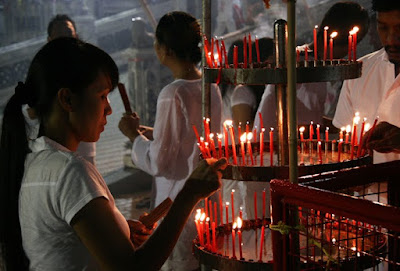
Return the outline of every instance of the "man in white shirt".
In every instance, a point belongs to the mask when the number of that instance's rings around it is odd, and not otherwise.
[[[372,9],[377,12],[377,20],[378,32],[383,48],[377,51],[365,56],[359,60],[363,62],[362,75],[360,78],[345,81],[342,88],[333,123],[338,128],[352,123],[353,117],[357,111],[361,118],[366,118],[371,124],[378,115],[380,121],[386,121],[395,125],[399,122],[400,113],[398,103],[396,106],[396,101],[400,101],[400,77],[398,76],[400,69],[400,1],[390,0],[372,0]],[[400,159],[400,155],[395,153],[380,153],[374,152],[374,163],[380,163]]]

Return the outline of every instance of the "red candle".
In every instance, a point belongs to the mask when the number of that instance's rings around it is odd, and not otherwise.
[[[235,250],[235,229],[237,226],[236,222],[234,222],[232,226],[232,258],[236,259]]]
[[[206,196],[204,199],[205,208],[204,206],[205,210],[205,216],[208,217],[208,199]]]
[[[201,213],[199,208],[197,211],[197,214],[196,214],[194,222],[195,222],[196,228],[199,238],[200,245],[204,246],[203,245],[201,239],[201,233],[200,229],[199,220],[201,216]]]
[[[237,165],[237,163],[236,148],[235,141],[233,127],[232,125],[229,126],[229,130],[231,137],[232,145],[232,149],[233,159],[234,165]]]
[[[207,38],[204,34],[203,38],[204,40],[204,49],[207,62],[208,66],[211,68],[213,68],[213,62],[211,60],[211,53],[209,47],[210,49],[210,46]]]
[[[326,61],[327,57],[327,38],[328,40],[327,35],[327,31],[329,28],[330,27],[326,26],[324,28],[324,51],[323,60]]]
[[[263,120],[261,112],[258,112],[259,117],[260,121],[260,129],[264,128],[263,124]]]
[[[349,32],[348,41],[348,60],[351,61],[352,57],[352,46],[353,48],[352,43],[352,31]]]
[[[374,121],[373,125],[369,134],[368,133],[368,137],[366,141],[367,142],[368,142],[371,136],[371,135],[373,132],[376,126],[377,122],[379,118],[379,116],[377,116]],[[365,154],[365,150],[362,150],[362,152],[361,156],[363,156]]]
[[[360,136],[358,148],[357,153],[357,157],[360,157],[361,153],[362,145],[362,140],[365,127],[366,118],[364,118],[361,126]]]
[[[210,239],[209,224],[210,218],[208,217],[207,216],[205,224],[206,226],[206,247],[210,247],[211,244]]]
[[[217,132],[218,151],[218,158],[222,158],[222,134],[218,134]]]
[[[253,132],[253,143],[256,143],[257,141],[257,127],[254,127]]]
[[[321,144],[322,145],[321,141],[318,141],[318,151],[319,159],[319,163],[322,164],[322,148]]]
[[[269,134],[270,138],[270,165],[272,168],[273,164],[273,150],[274,152],[273,147],[273,132],[274,128],[271,127],[270,130]]]
[[[237,69],[238,67],[238,48],[235,44],[234,49],[234,56],[233,54],[234,68]]]
[[[229,202],[226,202],[226,207],[225,205],[226,209],[225,207],[226,211],[225,209],[226,215],[226,224],[229,224],[229,221],[228,216],[229,216],[228,212]]]
[[[215,153],[217,153],[216,151],[214,138],[214,134],[212,133],[210,133],[209,135],[210,149],[211,147],[212,157],[214,157],[214,158],[218,155]]]
[[[317,126],[316,130],[317,136],[317,141],[320,141],[320,126],[318,123]]]
[[[260,58],[259,43],[257,35],[255,38],[256,52],[257,58],[257,62],[260,63]]]
[[[205,141],[208,142],[209,142],[210,127],[209,125],[210,119],[208,118],[203,117],[203,121],[205,134]]]
[[[299,128],[300,136],[300,141],[303,142],[304,141],[304,137],[303,132],[305,131],[305,127],[303,126]]]
[[[341,161],[340,156],[341,156],[342,148],[343,140],[339,140],[338,147],[338,162],[340,162]]]
[[[225,157],[228,161],[229,163],[229,150],[228,146],[229,147],[228,137],[228,133],[225,122],[223,126],[224,133],[225,153]]]
[[[195,125],[192,125],[192,127],[194,131],[196,137],[199,144],[202,143],[200,141],[200,137],[196,127]]]
[[[264,140],[264,136],[265,128],[263,128],[261,129],[260,138],[260,166],[263,166],[263,156]]]
[[[357,33],[359,30],[359,29],[356,25],[355,28],[354,26],[352,30],[353,34],[352,36],[353,44],[353,60],[356,61],[357,59]]]
[[[243,257],[242,252],[242,239],[241,230],[242,224],[242,220],[241,218],[237,218],[237,226],[238,230],[239,244],[240,259],[244,258]]]
[[[262,262],[262,257],[263,247],[265,232],[265,228],[266,227],[262,226],[261,233],[260,251],[259,257],[259,261]]]
[[[248,135],[250,132],[249,122],[247,120],[246,125],[246,134]]]
[[[212,224],[212,251],[215,252],[217,251],[216,242],[216,229],[215,222],[212,222],[211,226]]]
[[[239,122],[238,127],[238,136],[240,137],[242,133],[241,130],[241,122]],[[240,138],[239,137],[239,139],[240,139]]]
[[[223,64],[221,50],[220,48],[218,39],[216,37],[215,42],[215,43],[217,51],[217,57],[219,61],[220,67],[224,67],[222,66]]]
[[[338,34],[338,32],[334,31],[336,32],[332,32],[330,36],[330,60],[333,60],[334,56],[333,58],[333,40]]]
[[[296,62],[300,62],[300,52],[297,48],[296,51]]]
[[[318,59],[317,50],[317,31],[318,27],[316,24],[313,31],[314,43],[314,60],[317,60]]]
[[[243,54],[244,64],[244,68],[247,68],[247,62],[248,64],[247,59],[247,40],[246,36],[244,36],[243,41]]]
[[[255,220],[259,219],[258,218],[257,213],[257,193],[255,190],[254,195],[254,206]]]
[[[340,139],[343,140],[343,132],[344,132],[346,128],[344,127],[342,127],[339,133],[339,141]]]
[[[212,157],[211,154],[209,146],[209,143],[208,142],[204,142],[204,147],[207,154],[207,158],[211,158]]]
[[[251,133],[247,133],[247,150],[251,160],[251,164],[253,167],[254,163],[253,152],[252,153],[251,139],[253,138],[253,134]]]
[[[246,133],[245,133],[240,137],[241,151],[242,161],[242,165],[245,165],[245,148],[244,144],[246,140]]]
[[[235,218],[234,211],[234,194],[235,190],[233,189],[232,188],[231,195],[231,202],[232,218],[232,222],[234,222],[234,216]]]
[[[329,127],[326,127],[325,134],[325,141],[328,142],[329,140]]]
[[[218,203],[214,202],[214,222],[217,223],[218,216],[217,213],[217,204]]]
[[[204,246],[204,227],[205,213],[201,213],[200,220],[200,227],[199,225],[201,237],[201,245]]]
[[[240,207],[239,210],[239,218],[242,219],[243,211],[242,212],[242,207]]]
[[[351,150],[350,159],[353,160],[354,156],[354,148],[357,143],[357,128],[359,117],[355,117],[354,120],[353,132],[352,137],[351,146]]]
[[[249,58],[248,56],[249,61],[248,61],[250,65],[252,62],[252,44],[251,35],[249,32],[248,37],[248,42],[249,54]]]

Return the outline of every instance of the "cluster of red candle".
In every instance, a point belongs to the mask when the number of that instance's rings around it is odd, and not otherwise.
[[[348,59],[351,60],[356,61],[356,55],[357,37],[357,33],[359,30],[358,26],[354,26],[352,30],[349,32],[348,45]],[[323,61],[326,61],[328,58],[328,31],[329,27],[325,25],[324,30],[324,42]],[[338,32],[334,31],[330,34],[329,46],[330,60],[333,60],[333,39],[338,36]],[[317,41],[317,31],[318,27],[317,24],[314,28],[313,32],[314,46],[314,60],[318,60]],[[308,48],[306,48],[305,51],[305,59],[307,62],[308,58]]]
[[[211,38],[210,43],[205,35],[203,39],[206,58],[207,64],[209,68],[229,68],[229,66],[225,44],[223,39]],[[243,68],[252,67],[252,39],[251,34],[243,36]],[[234,68],[238,68],[238,47],[234,45],[233,62]],[[257,36],[255,38],[256,55],[257,57],[257,62],[260,63],[260,57],[259,44]]]
[[[217,202],[211,202],[213,201],[205,197],[204,202],[204,209],[198,209],[195,218],[195,222],[200,245],[213,252],[217,253],[216,238],[216,228],[218,220]],[[239,239],[239,255],[242,260],[242,240],[241,231],[243,220],[242,206],[239,209],[239,216],[235,219],[235,213],[234,196],[235,190],[231,190],[231,201],[225,203],[225,218],[226,216],[225,225],[232,223],[232,258],[236,258],[235,244],[236,240],[236,231]],[[223,206],[221,192],[218,193],[219,203],[219,210],[220,214],[219,221],[219,225],[224,225],[223,216]],[[263,202],[262,211],[263,209],[262,217],[264,222],[266,211],[266,192],[264,189],[262,193]],[[254,194],[254,200],[255,220],[257,220],[257,191]],[[231,213],[232,221],[229,223],[229,206],[231,206]],[[264,240],[264,232],[262,229],[261,234],[261,240]],[[260,262],[262,259],[262,253],[260,253]],[[210,237],[210,227],[212,236]]]
[[[192,126],[196,136],[198,146],[204,158],[219,158],[226,157],[229,163],[230,148],[232,152],[232,160],[234,165],[239,165],[246,166],[250,165],[254,166],[257,165],[257,157],[254,156],[252,148],[252,142],[257,143],[257,129],[255,128],[253,132],[250,132],[249,123],[246,123],[245,130],[243,134],[240,123],[237,129],[239,135],[238,137],[240,145],[240,161],[238,161],[238,156],[236,152],[236,138],[232,120],[225,121],[223,125],[223,135],[217,133],[217,140],[218,150],[217,152],[214,134],[210,132],[209,125],[209,119],[204,117],[203,121],[205,138],[199,136],[198,130],[195,125]],[[264,135],[265,129],[261,127],[259,136],[260,142],[259,150],[260,160],[260,166],[264,166],[264,159],[263,155],[264,149]],[[273,157],[274,149],[273,136],[274,128],[270,128],[269,136],[270,142],[270,166],[273,166],[274,161]],[[222,139],[224,138],[225,151],[222,154]],[[231,141],[231,146],[229,146],[229,138]]]

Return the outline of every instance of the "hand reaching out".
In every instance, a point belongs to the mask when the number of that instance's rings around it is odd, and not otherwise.
[[[135,246],[136,248],[142,245],[149,237],[152,233],[156,226],[156,224],[154,224],[152,228],[148,228],[139,221],[137,220],[127,220],[130,230],[130,238],[132,242]],[[143,216],[147,215],[146,213],[141,216]]]
[[[363,137],[363,145],[367,149],[374,150],[378,152],[385,153],[391,152],[400,153],[400,128],[391,124],[387,122],[382,122],[377,125],[373,131],[371,130],[366,133]]]
[[[120,121],[118,126],[121,132],[126,136],[133,142],[136,137],[140,135],[139,131],[140,127],[139,123],[140,119],[138,115],[136,113],[128,114],[124,113],[124,114]]]

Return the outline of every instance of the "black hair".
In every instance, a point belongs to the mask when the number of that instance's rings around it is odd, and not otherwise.
[[[372,0],[372,10],[378,12],[384,12],[396,10],[400,10],[400,1],[396,0]]]
[[[348,34],[352,29],[355,25],[359,27],[358,38],[358,42],[360,42],[368,32],[369,24],[369,18],[368,11],[356,2],[346,1],[342,2],[338,2],[333,5],[329,9],[325,14],[320,26],[318,30],[318,38],[321,38],[323,35],[324,27],[329,26],[328,35],[334,31],[338,31],[338,35],[335,39],[335,44],[346,44],[348,41]]]
[[[28,266],[28,260],[23,250],[18,210],[19,193],[24,172],[24,162],[29,150],[24,118],[22,112],[22,105],[27,104],[34,109],[37,116],[41,123],[49,117],[55,99],[60,88],[68,88],[75,93],[83,93],[97,78],[101,72],[109,76],[113,89],[118,82],[119,77],[117,65],[108,54],[93,45],[81,41],[77,39],[64,37],[51,41],[41,48],[32,60],[25,83],[19,83],[15,90],[15,94],[9,100],[4,110],[0,147],[0,214],[2,218],[0,222],[0,239],[2,260],[7,270],[26,270]]]
[[[199,45],[201,41],[201,28],[199,22],[191,15],[185,12],[178,11],[174,11],[164,15],[159,22],[156,29],[156,37],[157,41],[160,45],[164,45],[175,53],[178,58],[182,60],[197,64],[201,61],[201,49]]]
[[[67,22],[71,22],[76,32],[76,25],[74,21],[68,15],[64,14],[58,14],[52,18],[49,23],[47,29],[48,37],[52,37],[54,29],[57,27],[59,27],[60,24],[64,25]]]

